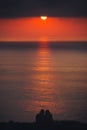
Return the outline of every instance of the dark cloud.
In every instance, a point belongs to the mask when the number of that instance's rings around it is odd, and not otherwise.
[[[62,16],[66,17],[67,15],[67,17],[74,16],[78,17],[82,16],[83,17],[87,17],[87,7],[86,0],[0,0],[0,17],[18,17],[35,16],[43,15],[56,16]]]

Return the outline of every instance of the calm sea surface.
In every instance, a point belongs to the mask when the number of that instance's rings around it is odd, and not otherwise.
[[[49,47],[45,47],[45,48],[40,47],[36,49],[6,49],[0,50],[0,121],[7,121],[11,120],[23,122],[24,121],[29,122],[35,121],[35,117],[36,113],[40,111],[40,109],[49,109],[53,114],[53,118],[56,120],[78,120],[83,122],[87,122],[87,51],[79,51],[69,50],[50,49]]]

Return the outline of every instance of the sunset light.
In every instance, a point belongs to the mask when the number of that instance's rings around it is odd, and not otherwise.
[[[47,18],[47,16],[41,16],[42,21],[43,20],[46,20]]]
[[[1,0],[0,3],[0,130],[9,129],[10,128],[14,130],[17,129],[22,128],[22,130],[26,129],[35,130],[48,130],[52,128],[54,130],[58,129],[58,130],[67,128],[72,129],[82,129],[87,128],[87,7],[86,0]]]
[[[12,19],[0,19],[0,41],[86,41],[87,39],[87,26],[86,28],[87,22],[87,18],[66,18],[52,17],[42,16],[40,17],[35,17]]]

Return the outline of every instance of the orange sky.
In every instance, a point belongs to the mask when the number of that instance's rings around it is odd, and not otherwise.
[[[49,18],[45,21],[43,21],[39,18],[41,17],[29,17],[31,18],[26,18],[8,19],[0,19],[0,41],[46,41],[44,40],[53,41],[87,41],[87,18],[65,18],[51,17],[47,17]]]

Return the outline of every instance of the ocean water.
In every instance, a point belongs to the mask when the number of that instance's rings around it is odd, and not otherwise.
[[[46,45],[45,47],[31,48],[26,49],[14,48],[16,49],[10,48],[0,49],[0,122],[12,120],[22,122],[30,122],[35,121],[35,116],[40,110],[41,109],[48,109],[52,112],[54,120],[74,120],[83,122],[87,122],[87,51],[82,50],[68,49],[53,49]]]

